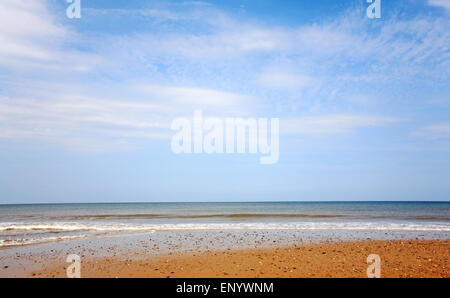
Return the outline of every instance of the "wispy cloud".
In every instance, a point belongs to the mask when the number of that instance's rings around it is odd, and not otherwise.
[[[438,123],[440,124],[435,124],[426,126],[418,129],[412,133],[413,134],[411,135],[424,137],[432,139],[446,139],[450,138],[450,123]]]
[[[72,49],[66,47],[71,40],[76,40],[77,33],[69,28],[62,25],[59,20],[49,8],[48,2],[44,0],[40,1],[8,0],[0,2],[0,67],[17,71],[51,71],[86,71],[90,69],[92,64],[99,64],[102,58],[94,53],[83,52]]]
[[[402,118],[379,117],[358,109],[365,103],[387,98],[394,100],[400,84],[402,94],[412,89],[418,81],[436,86],[448,82],[450,63],[448,19],[423,15],[411,18],[391,17],[375,23],[367,19],[364,11],[356,8],[317,23],[292,26],[269,25],[255,20],[236,18],[213,6],[200,3],[184,3],[181,8],[171,4],[140,10],[104,10],[86,9],[85,15],[96,14],[115,15],[118,19],[135,16],[156,21],[150,29],[140,31],[134,27],[121,34],[79,32],[62,25],[48,7],[48,1],[5,0],[0,3],[0,67],[7,71],[14,70],[14,76],[2,70],[0,125],[1,137],[14,138],[40,137],[71,141],[80,149],[83,140],[96,139],[91,135],[122,138],[154,138],[167,137],[167,125],[173,117],[182,114],[190,115],[195,108],[204,108],[218,116],[233,112],[245,114],[260,113],[288,119],[285,132],[297,134],[336,134],[347,133],[361,127],[390,125]],[[75,47],[70,42],[72,36],[82,36]]]
[[[33,90],[33,92],[16,97],[0,96],[0,139],[39,139],[61,144],[72,149],[80,149],[83,141],[86,143],[86,152],[95,147],[97,152],[103,145],[110,144],[113,149],[121,148],[127,141],[131,144],[137,139],[151,139],[170,138],[171,134],[170,127],[171,120],[177,115],[190,116],[195,109],[202,108],[211,113],[222,114],[228,110],[232,111],[238,107],[241,112],[251,98],[239,94],[209,89],[156,85],[137,83],[129,83],[131,85],[114,91],[121,91],[115,95],[107,92],[102,96],[94,95],[92,89],[100,89],[93,86],[80,86],[67,84],[56,87],[51,91],[47,91],[45,87]],[[122,146],[116,148],[116,142],[121,142]],[[131,94],[130,98],[120,94]]]
[[[33,1],[33,2],[18,0],[5,0],[0,3],[0,26],[3,30],[0,30],[0,41],[2,45],[0,48],[1,61],[6,62],[10,59],[29,59],[50,60],[53,56],[53,51],[49,46],[65,36],[66,30],[53,22],[54,18],[42,1]]]
[[[405,120],[400,118],[378,117],[362,115],[322,115],[318,116],[301,117],[290,119],[286,119],[281,122],[281,131],[286,134],[303,135],[318,135],[341,134],[351,133],[356,129],[366,127],[386,126]]]
[[[445,95],[435,96],[431,98],[430,98],[428,102],[432,104],[442,105],[443,104],[449,104],[450,102],[450,95],[444,94]]]
[[[318,80],[311,76],[293,73],[289,73],[285,72],[286,73],[274,72],[266,72],[259,75],[258,81],[264,86],[271,88],[282,89],[302,89],[313,86],[319,84]]]
[[[146,84],[140,84],[136,86],[137,90],[141,91],[150,96],[152,100],[156,100],[168,104],[173,103],[174,105],[185,104],[192,105],[209,107],[212,106],[229,106],[243,104],[241,105],[247,104],[251,97],[244,95],[212,89],[202,88],[194,88],[175,86],[170,86]]]
[[[158,115],[161,111],[161,107],[151,103],[134,102],[127,100],[106,99],[67,94],[55,94],[44,99],[14,98],[0,97],[0,138],[59,138],[63,143],[65,138],[70,139],[77,135],[90,135],[94,134],[105,137],[131,137],[152,138],[167,137],[167,131],[162,130],[169,126],[166,119]]]
[[[428,0],[428,4],[431,6],[440,7],[450,10],[450,1],[446,0]]]

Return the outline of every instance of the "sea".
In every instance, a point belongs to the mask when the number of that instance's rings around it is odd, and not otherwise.
[[[142,233],[147,234],[171,231],[274,231],[314,231],[319,234],[323,231],[344,231],[348,233],[363,231],[396,232],[432,233],[444,239],[450,238],[450,202],[203,202],[201,203],[117,203],[0,205],[0,248],[109,236],[117,236]]]

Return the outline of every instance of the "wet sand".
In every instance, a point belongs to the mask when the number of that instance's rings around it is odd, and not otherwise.
[[[367,241],[351,241],[293,245],[281,247],[216,250],[209,250],[201,252],[180,252],[161,254],[150,257],[141,251],[118,253],[113,257],[96,257],[94,253],[89,256],[83,256],[81,266],[81,277],[156,277],[160,278],[175,277],[353,277],[367,278],[367,257],[371,254],[378,254],[381,259],[381,277],[412,277],[416,278],[433,277],[449,278],[450,240],[369,240]],[[48,259],[44,269],[25,272],[25,276],[34,277],[66,277],[66,269],[69,264],[53,259]]]

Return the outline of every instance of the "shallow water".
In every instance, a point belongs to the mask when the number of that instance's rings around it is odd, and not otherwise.
[[[26,205],[0,205],[0,248],[103,237],[145,234],[162,231],[291,231],[319,232],[333,231],[340,235],[362,231],[391,232],[395,231],[416,234],[420,232],[433,233],[438,238],[447,238],[450,232],[450,203],[446,202],[262,202],[258,203],[134,203],[112,204],[48,204]]]

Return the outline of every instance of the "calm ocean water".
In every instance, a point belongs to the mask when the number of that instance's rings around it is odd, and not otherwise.
[[[191,230],[234,230],[238,229],[267,230],[335,230],[358,231],[364,230],[391,231],[429,231],[446,233],[450,232],[450,202],[263,202],[259,203],[127,203],[105,204],[47,204],[25,205],[0,205],[0,247],[13,246],[92,237],[134,233],[150,233],[156,231]]]

